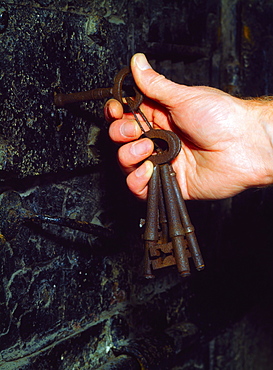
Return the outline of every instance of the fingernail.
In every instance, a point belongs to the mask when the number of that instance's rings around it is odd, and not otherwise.
[[[136,64],[140,70],[145,70],[150,69],[152,68],[150,64],[148,62],[144,54],[137,54],[136,57],[135,62],[136,60]]]
[[[146,155],[150,153],[151,145],[149,141],[150,140],[139,140],[141,141],[136,141],[131,147],[131,153],[135,156],[142,156]]]
[[[105,116],[106,120],[110,120],[112,117],[112,112],[111,105],[110,103],[106,103],[104,111]]]
[[[135,173],[136,177],[141,177],[145,175],[147,173],[148,169],[147,162],[144,162],[143,164],[136,169]]]
[[[137,133],[136,129],[136,125],[132,122],[126,122],[121,125],[120,130],[121,134],[125,137],[132,138],[132,137],[136,137]]]

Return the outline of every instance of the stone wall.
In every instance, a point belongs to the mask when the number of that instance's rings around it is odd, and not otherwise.
[[[9,240],[1,239],[0,260],[0,369],[140,369],[136,357],[146,369],[271,369],[272,328],[270,319],[272,278],[272,189],[251,190],[232,199],[215,202],[187,202],[207,267],[202,273],[193,270],[190,278],[182,279],[175,269],[161,270],[153,281],[143,279],[141,273],[143,250],[139,220],[145,216],[145,204],[139,203],[127,190],[124,177],[116,162],[116,146],[110,142],[107,132],[108,126],[103,117],[103,101],[90,102],[57,109],[52,102],[55,91],[71,92],[110,86],[116,73],[127,63],[135,52],[145,52],[153,66],[161,73],[179,83],[211,85],[236,94],[254,96],[272,93],[271,23],[273,8],[269,1],[164,0],[36,1],[0,1],[1,84],[0,89],[0,186],[2,197],[9,191],[15,191],[21,196],[24,207],[38,214],[68,217],[114,229],[114,236],[97,236],[54,225],[27,223]]]

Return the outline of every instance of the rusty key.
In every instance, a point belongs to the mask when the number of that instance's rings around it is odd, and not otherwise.
[[[58,107],[64,107],[69,104],[83,102],[85,101],[98,100],[106,98],[114,98],[120,102],[124,107],[125,103],[123,97],[123,84],[125,79],[131,72],[129,67],[125,67],[119,71],[115,77],[113,86],[108,88],[99,88],[87,91],[66,94],[62,93],[54,93],[54,104]],[[143,100],[143,96],[134,85],[135,96],[133,101],[131,98],[131,104],[136,111]]]
[[[181,191],[176,178],[176,175],[171,165],[169,165],[170,176],[177,201],[178,208],[187,241],[188,246],[196,268],[196,269],[200,271],[204,268],[204,262],[200,250],[196,237],[194,227],[191,222],[187,209],[184,199],[183,199]]]
[[[148,158],[154,165],[157,173],[159,167],[159,174],[153,174],[148,186],[147,214],[146,221],[146,226],[144,234],[145,246],[145,263],[146,269],[144,275],[146,277],[153,277],[153,270],[159,269],[165,267],[176,265],[179,273],[184,277],[189,276],[190,272],[189,258],[192,257],[197,270],[203,270],[204,264],[190,219],[174,172],[170,163],[178,154],[181,148],[181,143],[177,135],[171,131],[151,129],[145,132],[145,137],[149,138],[158,143],[155,153]],[[153,237],[146,237],[151,234]],[[156,233],[159,229],[161,233]],[[156,202],[152,201],[156,198]]]

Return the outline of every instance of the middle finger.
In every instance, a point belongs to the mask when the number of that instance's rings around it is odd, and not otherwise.
[[[154,147],[153,143],[150,139],[145,138],[126,144],[119,148],[118,154],[118,158],[121,165],[126,173],[129,173],[135,169],[141,161],[145,160],[149,156],[153,153]]]
[[[141,130],[135,120],[131,119],[122,119],[114,121],[110,126],[109,129],[109,135],[112,140],[116,142],[122,143],[138,139],[141,135]]]

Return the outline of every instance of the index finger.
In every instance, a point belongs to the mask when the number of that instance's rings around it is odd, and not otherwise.
[[[136,140],[140,137],[142,132],[139,126],[134,119],[121,119],[115,121],[110,125],[109,130],[109,135],[112,140],[119,143],[124,143],[130,141]]]
[[[105,117],[108,122],[111,122],[115,120],[120,119],[123,117],[123,108],[121,104],[118,100],[114,99],[111,99],[107,101],[104,107],[104,113]]]

